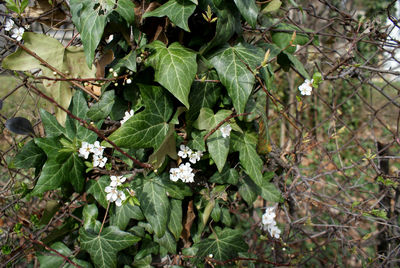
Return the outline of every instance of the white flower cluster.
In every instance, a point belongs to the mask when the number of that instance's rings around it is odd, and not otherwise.
[[[4,25],[4,30],[12,33],[11,37],[17,40],[17,41],[21,41],[22,40],[22,36],[25,30],[23,27],[14,27],[15,22],[11,19],[7,19]]]
[[[264,214],[262,216],[262,223],[264,231],[267,230],[273,238],[279,239],[281,232],[281,231],[276,224],[275,217],[276,217],[275,208],[276,207],[267,207]]]
[[[105,165],[107,161],[107,157],[103,157],[103,153],[105,147],[101,146],[99,141],[95,141],[93,145],[87,142],[82,142],[81,146],[79,150],[79,156],[88,159],[90,153],[93,153],[93,167],[98,167],[103,168]]]
[[[114,202],[115,202],[117,206],[121,206],[123,201],[126,200],[126,196],[123,190],[118,189],[119,185],[120,187],[126,179],[126,177],[122,176],[110,176],[111,182],[109,186],[105,187],[105,192],[107,193],[106,197],[107,201]]]
[[[131,109],[130,111],[126,111],[125,114],[125,115],[121,121],[120,120],[121,125],[123,124],[130,118],[134,115],[134,110]]]
[[[200,160],[201,156],[203,155],[201,151],[194,152],[188,147],[184,145],[180,145],[180,150],[178,154],[182,159],[189,158],[189,162],[183,163],[177,168],[171,168],[170,171],[170,180],[174,181],[175,182],[179,180],[179,179],[187,183],[194,182],[194,174],[190,164],[191,163],[195,164],[196,162]]]
[[[222,134],[223,138],[226,138],[230,136],[230,133],[232,129],[230,125],[231,124],[227,124],[226,126],[220,128],[220,130]]]
[[[311,95],[312,91],[312,89],[313,79],[309,80],[310,79],[306,79],[303,84],[298,87],[298,88],[300,91],[301,95]]]

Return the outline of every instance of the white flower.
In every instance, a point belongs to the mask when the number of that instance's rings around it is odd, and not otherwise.
[[[93,145],[86,142],[82,142],[81,146],[79,150],[79,155],[80,157],[84,157],[86,160],[93,149]]]
[[[104,167],[107,161],[107,157],[103,157],[95,154],[94,156],[93,154],[93,166],[96,167],[97,167],[97,166],[101,168]]]
[[[275,223],[275,219],[276,215],[274,211],[273,212],[274,208],[272,206],[272,211],[271,208],[267,208],[266,211],[262,216],[262,223],[265,225],[269,225]]]
[[[181,176],[181,180],[186,183],[190,183],[194,182],[194,173],[190,172],[184,172],[186,173],[182,173]]]
[[[14,24],[14,21],[11,19],[7,19],[4,25],[4,27],[5,31],[9,31],[13,28]]]
[[[264,214],[262,216],[262,226],[265,232],[267,230],[270,234],[273,237],[277,239],[280,237],[281,231],[277,226],[276,223],[275,219],[276,215],[275,210],[275,206],[271,206],[273,207],[267,207]]]
[[[22,36],[24,33],[25,29],[22,27],[18,27],[20,28],[16,28],[12,29],[12,33],[11,37],[17,40],[17,41],[21,41],[22,40]]]
[[[280,237],[281,231],[276,225],[269,225],[268,230],[271,236],[277,239],[281,238]]]
[[[232,129],[230,125],[231,124],[227,124],[225,127],[221,127],[220,130],[222,134],[223,138],[229,137],[230,135],[230,133]]]
[[[190,154],[189,161],[194,164],[198,161],[200,161],[200,159],[203,154],[201,151],[196,151],[198,152],[193,152]]]
[[[313,79],[309,80],[310,79],[306,79],[303,84],[298,87],[298,88],[300,91],[301,95],[311,95],[312,89]]]
[[[106,188],[105,186],[105,192],[107,193],[106,198],[108,201],[115,202],[113,201],[117,200],[118,196],[118,191],[116,187],[107,186]]]
[[[132,81],[129,77],[126,81],[127,84],[131,84],[132,82]]]
[[[115,202],[117,206],[121,206],[122,205],[122,201],[126,200],[126,197],[123,191],[118,191],[117,196],[117,200],[116,198]]]
[[[192,154],[192,150],[188,147],[184,145],[180,145],[180,151],[178,152],[178,156],[182,157],[180,158],[185,158],[191,155]]]
[[[180,169],[178,168],[171,168],[170,171],[170,180],[171,180],[175,182],[179,180],[181,175]]]
[[[105,147],[101,146],[99,141],[95,141],[93,145],[92,151],[91,152],[95,154],[93,155],[102,156],[103,154],[103,150],[104,152]]]
[[[179,170],[181,174],[187,173],[191,173],[192,171],[192,167],[191,169],[190,163],[184,163],[186,164],[182,164],[179,166]]]
[[[123,124],[130,118],[134,115],[134,111],[131,109],[130,111],[126,111],[125,114],[125,115],[121,121],[120,120],[121,125]]]
[[[115,187],[120,186],[126,179],[126,177],[122,176],[112,176],[110,177],[111,181],[110,186]]]

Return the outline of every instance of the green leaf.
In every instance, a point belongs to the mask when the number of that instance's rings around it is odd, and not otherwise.
[[[182,222],[182,202],[181,200],[171,199],[170,201],[171,207],[171,211],[169,217],[168,224],[168,228],[170,231],[174,236],[176,241],[178,241],[180,236],[183,229]]]
[[[235,3],[237,7],[241,14],[250,25],[252,28],[256,28],[257,18],[259,12],[258,8],[254,0],[234,0]]]
[[[221,131],[217,130],[207,139],[207,144],[208,150],[212,158],[217,166],[219,172],[221,172],[225,164],[229,151],[229,145],[230,137],[223,138]],[[207,108],[202,108],[199,115],[198,119],[194,122],[194,126],[200,130],[205,129],[209,131],[218,125],[222,121],[232,113],[232,111],[226,110],[219,110],[215,116],[211,109]],[[223,126],[227,125],[225,123]]]
[[[252,91],[255,81],[255,75],[250,71],[244,63],[246,63],[253,71],[259,63],[263,60],[264,54],[261,49],[248,45],[238,44],[233,47],[226,46],[215,53],[210,59],[210,61],[216,69],[222,83],[227,89],[228,93],[231,98],[237,113],[243,113],[245,109],[247,101]]]
[[[65,128],[61,126],[53,115],[43,109],[40,109],[40,114],[46,133],[47,137],[56,137],[61,135],[65,133]]]
[[[154,237],[154,241],[164,248],[170,253],[175,254],[176,252],[176,248],[177,244],[174,238],[171,233],[167,230],[166,231],[163,236],[159,238],[156,236]]]
[[[129,233],[121,231],[115,226],[109,226],[102,230],[101,234],[95,234],[91,232],[87,231],[82,227],[79,232],[80,243],[81,249],[86,250],[90,255],[92,260],[97,267],[108,267],[112,268],[117,267],[117,253],[122,250],[134,244],[140,240],[140,238],[136,237]]]
[[[62,149],[62,145],[57,137],[52,137],[54,138],[35,138],[34,140],[35,144],[41,148],[46,154],[48,158],[54,158],[54,160],[59,153],[59,150]]]
[[[117,4],[117,8],[114,10],[118,13],[127,21],[129,25],[132,25],[134,22],[135,21],[134,12],[135,5],[134,4],[131,0],[118,0]]]
[[[108,202],[106,198],[105,187],[109,185],[110,184],[110,180],[109,176],[103,176],[96,180],[89,180],[87,188],[87,192],[88,194],[92,194],[93,196],[99,204],[105,208],[107,208],[108,204]]]
[[[120,72],[121,68],[126,68],[130,70],[131,71],[136,72],[137,68],[137,64],[136,59],[137,57],[136,52],[137,51],[133,50],[131,52],[124,57],[118,60],[116,64],[113,66],[112,66],[113,68],[117,73]]]
[[[261,191],[260,195],[262,196],[264,200],[272,202],[282,202],[282,197],[280,192],[273,183],[268,182],[264,180],[263,179],[261,186],[260,185]]]
[[[201,108],[205,107],[208,108],[213,108],[219,98],[220,98],[221,86],[219,83],[206,82],[202,82],[194,81],[189,96],[190,109],[186,115],[189,122],[192,122],[196,120],[199,114]],[[215,71],[211,71],[209,75],[207,75],[207,79],[212,80],[217,80],[218,77]]]
[[[166,230],[167,222],[170,209],[169,204],[165,188],[164,188],[157,182],[157,178],[148,179],[144,184],[143,188],[139,191],[138,198],[140,202],[143,213],[148,222],[152,225],[155,233],[158,237],[162,237]]]
[[[46,162],[44,166],[40,176],[32,192],[35,195],[40,194],[46,191],[56,189],[65,183],[71,183],[76,191],[80,192],[83,188],[84,181],[83,174],[84,167],[82,161],[78,156],[77,153],[73,153],[66,157],[62,156],[65,161],[59,162],[57,160],[57,156],[52,155]],[[34,141],[37,142],[38,138]]]
[[[132,206],[131,204],[127,203],[123,205],[118,207],[117,205],[114,210],[114,211],[110,216],[110,224],[113,225],[118,226],[119,230],[124,230],[127,226],[131,218],[132,219],[139,220],[143,220],[144,216],[141,210],[138,206]]]
[[[209,51],[211,48],[216,47],[225,43],[236,33],[241,33],[241,25],[240,14],[238,10],[232,1],[226,0],[222,0],[220,1],[210,1],[212,9],[216,14],[218,18],[216,28],[215,35],[211,41],[209,42],[201,49],[200,54],[203,54]],[[214,2],[221,2],[217,3]]]
[[[169,129],[167,134],[163,142],[157,151],[153,152],[153,154],[149,156],[148,162],[156,169],[160,168],[164,162],[167,155],[173,159],[175,160],[178,158],[176,150],[175,131],[173,124],[169,124]]]
[[[263,13],[273,12],[279,9],[282,3],[280,0],[272,0],[272,1],[268,3],[268,5],[262,10],[262,14]]]
[[[44,151],[31,140],[27,143],[24,146],[21,151],[18,152],[14,159],[14,164],[16,168],[30,168],[34,167],[36,168],[42,166],[46,160],[46,155]]]
[[[248,247],[241,236],[242,232],[241,230],[235,230],[227,228],[221,230],[218,228],[216,228],[216,232],[212,234],[206,239],[204,239],[198,243],[194,244],[198,247],[197,257],[203,258],[209,255],[209,254],[213,254],[213,258],[217,260],[223,261],[237,257],[239,252],[243,252],[248,250]]]
[[[245,181],[244,183],[240,185],[238,193],[240,194],[240,195],[246,202],[251,207],[256,200],[258,195],[259,187],[249,178],[247,177],[243,180]]]
[[[169,1],[156,9],[150,12],[146,12],[143,16],[143,18],[150,17],[160,17],[167,16],[174,24],[188,32],[190,32],[188,25],[188,19],[192,14],[196,8],[195,4],[188,0],[169,0]]]
[[[106,23],[106,19],[108,14],[108,10],[106,10],[105,14],[100,14],[99,9],[100,6],[96,8],[96,4],[98,4],[98,1],[86,0],[72,0],[70,1],[72,20],[74,24],[77,28],[80,34],[84,49],[86,58],[86,62],[89,67],[92,66],[93,61],[94,57],[95,51],[102,37],[103,33]]]
[[[293,55],[285,51],[282,52],[286,55],[288,55],[287,56],[293,65],[296,70],[306,79],[310,79],[310,77],[308,73],[305,69],[303,64]]]
[[[68,160],[64,165],[59,163],[53,158],[47,160],[43,167],[41,174],[32,192],[33,195],[37,195],[45,192],[49,190],[53,190],[58,188],[64,183],[65,179],[65,174],[71,170],[71,164]]]
[[[112,107],[114,103],[115,94],[114,90],[110,90],[103,93],[102,97],[101,97],[100,101],[91,106],[86,115],[92,120],[95,121],[105,118],[110,114]]]
[[[245,171],[250,177],[258,186],[262,186],[263,177],[261,172],[262,170],[263,163],[256,150],[256,147],[258,139],[254,134],[250,133],[246,133],[241,135],[233,134],[231,135],[234,140],[233,146],[235,151],[239,151],[239,159],[242,166],[244,167]]]
[[[156,52],[150,56],[148,60],[150,65],[155,69],[155,80],[158,82],[168,90],[189,109],[189,105],[188,98],[191,85],[197,72],[196,53],[195,53],[175,42],[168,47],[166,47],[161,41],[155,41],[147,46]]]
[[[59,267],[70,268],[75,267],[64,260],[66,259],[55,254],[51,251],[45,251],[45,254],[40,252],[37,255],[40,265],[41,268],[50,268]],[[55,250],[61,254],[67,257],[72,261],[80,266],[85,268],[88,267],[92,267],[91,263],[74,258],[72,252],[66,245],[61,242],[57,242],[53,244],[52,243],[51,248]]]
[[[117,144],[117,146],[128,148],[148,148],[153,147],[155,151],[160,147],[168,132],[169,126],[167,122],[171,117],[173,110],[170,101],[161,88],[156,86],[152,86],[140,85],[141,94],[146,108],[144,111],[136,114],[121,126],[119,129],[109,136],[109,139]]]
[[[222,184],[228,184],[235,185],[238,183],[239,177],[239,173],[234,169],[227,166],[225,166],[221,173],[217,172],[210,178],[210,182],[212,182]]]
[[[68,174],[66,177],[73,187],[76,192],[80,193],[83,189],[85,181],[84,178],[84,174],[85,166],[84,166],[82,158],[79,157],[77,153],[72,154],[72,158],[68,160],[72,162],[72,167]]]
[[[94,232],[98,232],[99,231],[101,227],[101,224],[98,220],[97,222],[98,213],[98,209],[96,205],[94,204],[89,204],[85,205],[82,212],[83,222],[83,228],[86,230],[90,230]]]

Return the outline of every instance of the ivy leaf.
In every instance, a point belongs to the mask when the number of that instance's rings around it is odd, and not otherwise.
[[[137,59],[136,51],[134,50],[129,53],[129,54],[122,58],[118,60],[116,64],[113,66],[112,66],[114,70],[118,73],[119,72],[121,68],[126,68],[130,70],[131,71],[136,72],[137,68],[136,57]]]
[[[150,65],[155,69],[155,80],[163,86],[188,108],[189,108],[189,103],[188,98],[191,85],[197,72],[196,53],[195,53],[175,42],[168,47],[160,41],[155,41],[147,46],[156,52],[150,56],[148,60]]]
[[[42,166],[46,160],[46,155],[44,151],[39,147],[35,144],[33,140],[32,140],[25,144],[21,151],[20,150],[14,159],[14,164],[16,168],[30,168],[34,167],[36,168]]]
[[[217,166],[219,172],[221,172],[225,164],[229,151],[229,143],[230,139],[229,137],[225,138],[222,135],[221,131],[217,130],[212,135],[208,137],[207,141],[207,145],[209,153]],[[218,125],[218,124],[232,113],[232,111],[226,110],[219,110],[215,116],[211,109],[207,108],[202,108],[199,115],[198,119],[194,122],[194,126],[200,130],[205,129],[209,131]]]
[[[59,149],[60,151],[62,149],[62,145],[57,137],[53,137],[51,138],[35,138],[34,140],[36,145],[40,147],[46,154],[49,159],[52,158],[54,158],[54,160],[59,153]]]
[[[117,267],[117,253],[122,250],[134,244],[141,239],[129,233],[121,231],[117,227],[113,226],[109,226],[102,230],[101,234],[96,234],[81,228],[79,232],[80,244],[81,248],[89,253],[93,262],[99,267],[111,267],[109,268]]]
[[[263,13],[273,12],[279,9],[282,4],[281,0],[272,0],[272,1],[268,3],[268,5],[262,10],[262,14]]]
[[[256,184],[261,187],[263,179],[262,172],[261,174],[263,163],[256,150],[256,147],[258,139],[253,134],[249,133],[242,134],[244,135],[236,136],[235,134],[231,135],[234,139],[237,139],[237,142],[234,142],[234,150],[239,151],[239,159],[242,166],[244,167],[245,171]]]
[[[171,208],[171,212],[169,216],[168,224],[168,228],[170,231],[174,236],[177,242],[179,238],[183,229],[182,222],[182,201],[180,200],[172,199],[170,200]]]
[[[248,250],[248,245],[244,241],[242,237],[242,231],[238,230],[234,230],[229,228],[225,228],[222,230],[216,227],[215,233],[211,235],[206,239],[204,239],[194,245],[198,248],[197,257],[203,258],[209,254],[213,254],[213,258],[217,260],[223,261],[237,257],[239,252],[244,252]]]
[[[169,0],[169,1],[156,9],[152,11],[146,12],[143,16],[143,18],[150,17],[160,17],[167,16],[174,24],[188,32],[190,32],[188,25],[188,19],[194,11],[196,7],[194,3],[188,0]]]
[[[42,253],[38,253],[38,259],[41,267],[45,268],[60,267],[70,268],[75,267],[68,263],[65,263],[65,259],[64,258],[54,254],[54,252],[49,251],[45,251],[46,255]],[[53,244],[50,247],[65,256],[69,257],[72,261],[81,267],[87,268],[92,267],[91,264],[85,261],[77,259],[73,257],[72,256],[72,252],[66,245],[61,242],[57,242]]]
[[[126,122],[108,138],[112,141],[115,142],[118,146],[126,148],[148,148],[153,147],[155,151],[158,149],[164,140],[169,130],[169,126],[167,122],[170,118],[173,112],[171,103],[160,87],[152,86],[140,85],[141,94],[146,108],[144,111],[136,114]]]
[[[71,158],[68,160],[72,162],[71,167],[72,165],[72,167],[68,174],[69,175],[66,175],[67,180],[71,183],[74,188],[76,192],[80,193],[83,189],[84,183],[84,176],[83,178],[85,167],[83,161],[78,155],[77,153],[73,153]]]
[[[102,97],[101,97],[100,101],[91,106],[86,115],[89,118],[94,121],[96,121],[106,117],[110,114],[112,107],[114,104],[115,98],[115,94],[114,90],[110,90],[103,93]]]
[[[176,248],[177,244],[174,238],[171,233],[167,230],[166,231],[163,236],[159,238],[156,236],[154,237],[154,241],[164,248],[170,253],[175,254],[176,252]]]
[[[84,167],[82,161],[78,156],[77,153],[71,153],[65,160],[61,162],[57,161],[57,155],[52,157],[48,159],[44,165],[40,176],[32,192],[35,195],[40,194],[46,191],[56,189],[65,183],[71,183],[76,191],[80,192],[83,188],[84,181],[83,174]],[[37,142],[36,138],[35,140],[36,144]]]
[[[71,163],[68,161],[63,164],[58,163],[55,158],[52,158],[47,160],[43,167],[41,174],[32,192],[33,195],[37,195],[45,192],[49,190],[54,190],[61,186],[65,180],[65,174],[71,170]]]
[[[113,225],[118,226],[119,230],[124,230],[127,226],[131,218],[132,219],[139,220],[143,220],[144,216],[141,210],[138,206],[132,206],[129,202],[121,206],[116,206],[113,213],[111,214],[110,219],[110,224]]]
[[[150,154],[148,162],[156,169],[160,168],[164,162],[167,155],[173,159],[175,160],[178,158],[176,150],[175,132],[173,124],[169,124],[169,129],[167,134],[163,142],[157,151],[155,151],[151,156]]]
[[[259,188],[248,176],[244,176],[243,181],[244,182],[240,184],[238,191],[242,198],[246,201],[250,207],[257,198],[259,190]]]
[[[183,199],[187,196],[191,196],[192,192],[189,186],[182,182],[173,182],[169,180],[168,176],[163,176],[163,177],[156,181],[158,183],[165,189],[168,196],[173,198],[182,200]],[[166,173],[162,174],[166,175]]]
[[[163,236],[166,230],[167,222],[170,211],[170,207],[165,188],[164,188],[157,182],[158,178],[149,178],[144,184],[142,188],[139,192],[138,197],[144,215],[147,220],[152,226],[156,235],[159,237]]]
[[[302,75],[304,79],[310,79],[310,77],[308,73],[305,69],[303,64],[293,55],[285,51],[282,52],[286,55],[288,55],[287,56],[293,65],[296,70]]]
[[[101,5],[97,5],[100,1],[84,0],[71,0],[70,3],[72,19],[73,23],[77,28],[80,34],[84,49],[86,58],[86,62],[89,67],[92,66],[93,61],[94,57],[95,51],[102,37],[103,33],[106,23],[106,19],[109,11],[106,8],[105,14],[101,14],[100,9]]]
[[[261,49],[248,45],[238,44],[233,47],[224,47],[211,56],[210,61],[216,69],[222,83],[227,89],[228,93],[232,100],[237,113],[243,113],[245,109],[247,101],[252,91],[255,80],[254,74],[250,71],[248,69],[244,62],[253,70],[263,59],[263,53]]]
[[[208,108],[213,108],[219,98],[220,98],[221,86],[219,83],[209,83],[196,81],[193,82],[189,97],[190,110],[186,114],[188,121],[192,122],[195,121],[199,114],[201,108],[205,107]],[[207,74],[207,79],[214,80],[218,79],[217,73],[213,70],[208,76]]]
[[[215,0],[210,2],[211,6],[214,12],[215,11],[218,18],[217,20],[216,31],[214,38],[209,42],[201,49],[200,53],[203,54],[210,50],[212,48],[220,45],[225,43],[236,33],[241,33],[241,27],[240,14],[238,10],[232,1],[226,0]]]
[[[259,11],[255,1],[251,0],[234,0],[235,3],[237,7],[241,14],[254,30],[255,26],[256,28],[257,18]]]
[[[61,126],[53,115],[41,108],[40,110],[40,114],[46,133],[47,137],[56,137],[61,135],[65,133],[65,128]]]
[[[105,208],[107,208],[108,204],[108,202],[106,198],[105,187],[109,185],[110,184],[110,180],[109,176],[103,176],[96,180],[89,180],[88,184],[87,193],[92,194],[93,196],[99,204]]]
[[[118,13],[127,21],[129,25],[132,25],[134,22],[135,21],[134,12],[135,5],[134,4],[131,0],[118,0],[117,4],[117,8],[114,10]]]

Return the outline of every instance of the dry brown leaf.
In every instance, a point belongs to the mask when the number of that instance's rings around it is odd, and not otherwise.
[[[60,8],[53,10],[58,4],[64,2],[60,0],[54,2],[52,6],[48,0],[36,0],[33,7],[28,6],[25,10],[22,16],[26,18],[39,18],[38,21],[52,28],[59,27],[62,22],[66,22],[66,15],[64,11]]]
[[[192,225],[196,216],[194,212],[193,205],[193,200],[191,200],[188,205],[186,216],[184,219],[183,224],[184,224],[183,229],[181,235],[182,240],[183,238],[184,244],[184,248],[188,248],[191,246],[190,237],[191,236],[190,231]]]
[[[96,78],[104,78],[105,76],[105,67],[109,64],[114,60],[114,54],[112,50],[110,50],[112,49],[108,50],[101,56],[99,60],[97,60],[95,64],[96,68]]]

